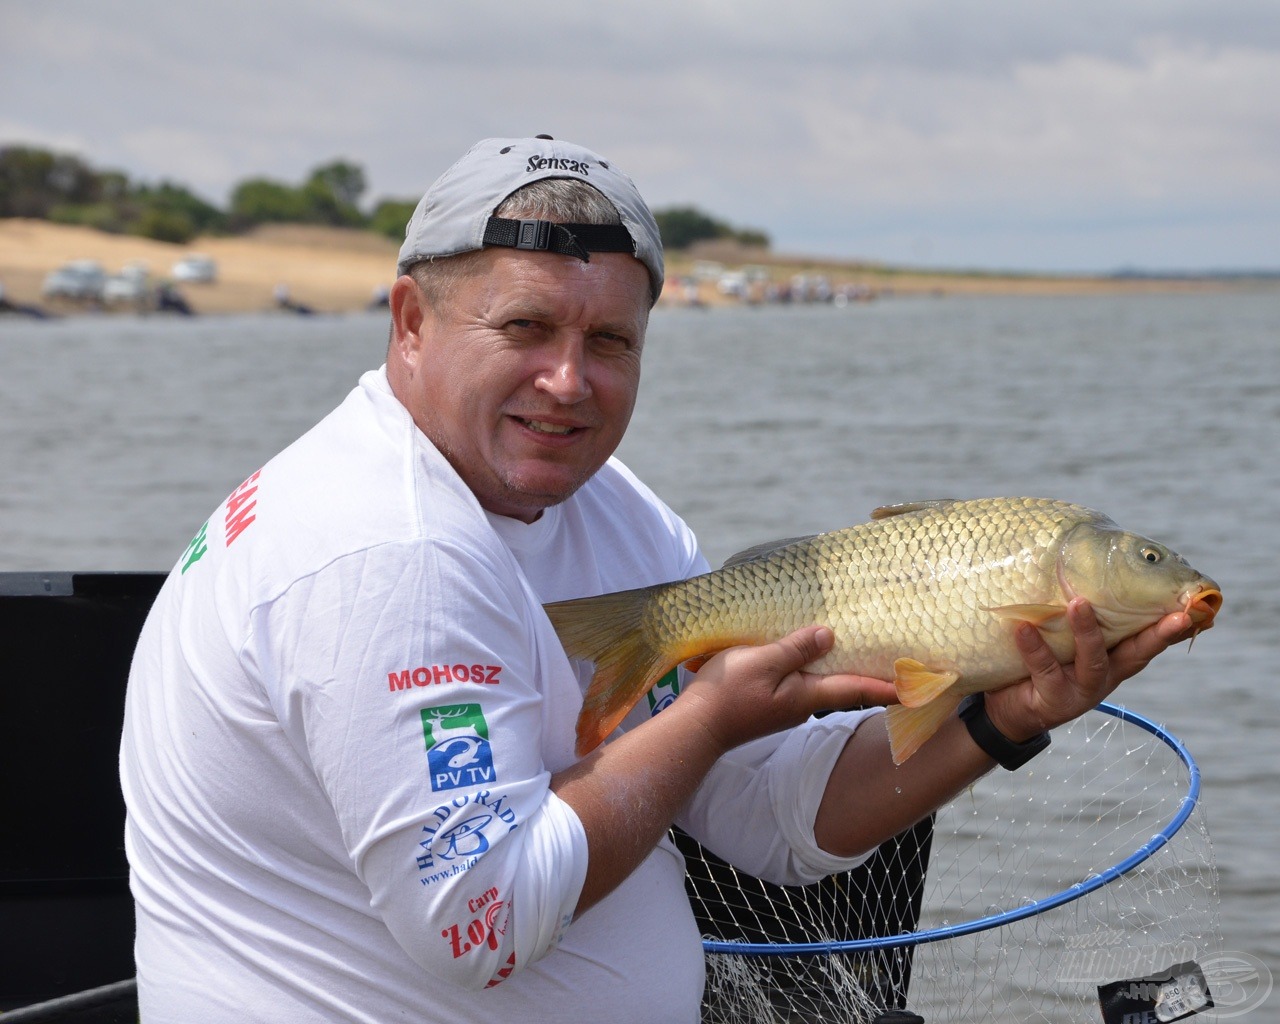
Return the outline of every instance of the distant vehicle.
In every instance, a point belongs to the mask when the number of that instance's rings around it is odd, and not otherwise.
[[[216,262],[209,256],[193,253],[185,257],[174,264],[171,270],[171,276],[177,281],[192,283],[211,283],[217,280],[217,269]]]
[[[723,295],[744,298],[747,292],[748,279],[743,271],[727,271],[720,276],[717,283],[717,289]]]
[[[133,263],[126,266],[118,273],[107,278],[103,286],[101,296],[105,303],[128,303],[141,304],[149,299],[151,291],[148,282],[148,269],[144,263]]]
[[[77,260],[66,264],[47,275],[42,286],[42,295],[47,298],[62,297],[82,300],[100,298],[106,281],[106,274],[101,264],[92,260]]]

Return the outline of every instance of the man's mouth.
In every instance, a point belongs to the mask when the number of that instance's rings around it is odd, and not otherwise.
[[[579,429],[573,426],[558,424],[540,420],[515,417],[519,422],[534,432],[560,436],[567,435]]]

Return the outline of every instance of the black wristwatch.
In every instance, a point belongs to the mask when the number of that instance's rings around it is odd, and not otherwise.
[[[965,697],[958,709],[958,714],[976,745],[1005,769],[1014,770],[1022,766],[1050,745],[1051,740],[1048,732],[1043,732],[1022,743],[1015,743],[1007,737],[992,723],[985,710],[984,694],[980,692]]]

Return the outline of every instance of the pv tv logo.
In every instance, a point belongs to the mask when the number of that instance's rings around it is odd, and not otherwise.
[[[423,709],[421,712],[432,791],[443,791],[491,783],[496,779],[488,735],[488,729],[479,704],[469,703]]]

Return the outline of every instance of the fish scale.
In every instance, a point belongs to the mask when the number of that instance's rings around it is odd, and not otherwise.
[[[694,668],[725,647],[770,642],[808,624],[827,624],[835,634],[834,648],[808,667],[815,672],[848,672],[894,680],[903,707],[890,709],[889,729],[896,761],[904,760],[924,742],[966,694],[1005,686],[1026,675],[1012,635],[1018,621],[1034,621],[1060,661],[1071,659],[1075,641],[1065,625],[1065,605],[1076,593],[1091,600],[1109,647],[1171,611],[1197,609],[1203,623],[1211,619],[1222,602],[1218,586],[1159,543],[1120,530],[1107,516],[1083,506],[1042,498],[989,498],[915,503],[878,509],[869,523],[743,552],[714,572],[672,583],[545,606],[568,655],[597,664],[578,724],[579,754],[601,742],[645,691],[674,665],[686,661]]]

